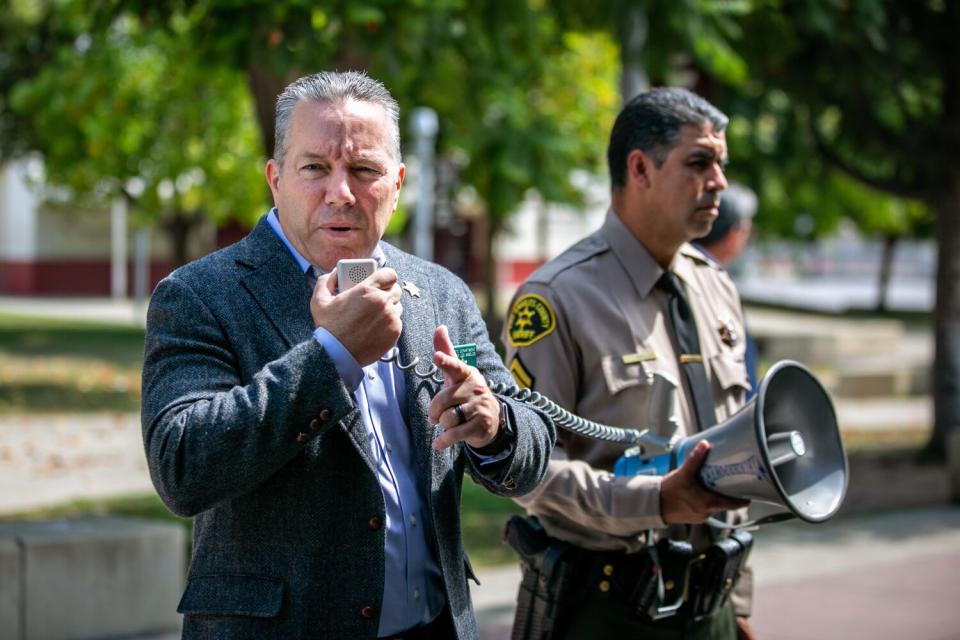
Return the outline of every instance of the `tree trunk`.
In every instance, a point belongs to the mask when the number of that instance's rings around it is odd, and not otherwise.
[[[878,281],[876,311],[883,312],[887,310],[887,299],[896,245],[898,241],[899,237],[892,233],[887,233],[883,235],[883,245],[880,266]]]
[[[199,223],[202,217],[198,216],[176,213],[164,222],[163,227],[167,234],[170,244],[172,269],[175,269],[187,263],[188,259],[188,241],[192,231]]]
[[[483,286],[485,303],[485,307],[482,311],[488,327],[492,332],[498,327],[500,320],[496,303],[498,290],[497,281],[497,265],[494,255],[494,241],[502,226],[501,218],[488,213],[485,229],[484,246]],[[499,333],[491,333],[493,337]]]
[[[620,47],[621,67],[621,97],[624,104],[637,95],[649,88],[649,81],[643,65],[643,53],[647,38],[648,22],[644,9],[631,2],[619,2],[617,12],[620,17],[617,21],[617,27]]]
[[[276,100],[278,96],[292,79],[290,73],[286,75],[275,73],[269,66],[255,62],[251,62],[247,70],[248,84],[252,94],[266,157],[272,157],[274,146]]]
[[[954,170],[948,189],[935,204],[937,219],[938,262],[936,279],[935,340],[935,354],[933,370],[934,430],[926,452],[934,459],[944,459],[948,436],[960,429],[960,171]]]

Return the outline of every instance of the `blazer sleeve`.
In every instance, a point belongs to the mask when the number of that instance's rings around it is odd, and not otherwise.
[[[497,495],[514,497],[523,495],[533,490],[544,476],[556,438],[556,432],[552,421],[545,414],[531,406],[508,397],[500,397],[508,406],[509,416],[515,432],[515,439],[512,452],[504,460],[484,465],[472,454],[466,453],[467,473],[478,483]],[[477,345],[477,368],[490,384],[500,383],[512,384],[512,379],[489,338],[486,326],[472,294],[466,284],[460,281],[461,293],[461,307],[467,331]]]
[[[217,504],[255,489],[307,446],[311,440],[355,410],[353,402],[331,359],[313,338],[298,344],[242,382],[238,357],[219,319],[188,284],[174,276],[161,281],[153,295],[148,312],[142,385],[142,431],[148,466],[154,485],[165,504],[177,515],[192,516]]]

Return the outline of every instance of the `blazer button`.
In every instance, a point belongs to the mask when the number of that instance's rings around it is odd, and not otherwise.
[[[308,434],[304,432],[300,432],[297,436],[296,438],[296,442],[300,444],[305,444],[309,439],[309,434]]]
[[[379,517],[375,516],[370,518],[368,522],[368,526],[373,530],[379,530],[382,525],[382,521]]]
[[[319,419],[324,422],[330,420],[332,414],[331,414],[330,410],[326,409],[322,409],[319,415]]]
[[[376,615],[376,611],[374,607],[368,606],[364,606],[360,612],[361,616],[368,619],[372,618]]]
[[[315,418],[311,420],[309,424],[309,428],[314,431],[318,430],[320,426],[320,422],[321,421],[316,418]]]

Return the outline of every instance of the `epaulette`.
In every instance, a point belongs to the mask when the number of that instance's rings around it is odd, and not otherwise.
[[[680,254],[690,259],[700,266],[710,266],[718,270],[724,270],[724,267],[714,258],[708,253],[696,245],[691,243],[684,243],[679,250]]]
[[[599,230],[579,241],[567,249],[558,256],[537,269],[528,277],[527,282],[533,283],[548,284],[564,271],[597,255],[604,253],[610,249],[609,244]]]

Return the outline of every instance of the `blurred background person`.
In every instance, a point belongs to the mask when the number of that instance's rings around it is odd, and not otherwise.
[[[757,208],[757,196],[753,191],[737,183],[731,183],[721,195],[719,213],[709,233],[693,243],[717,263],[729,271],[741,255],[751,238],[753,229],[753,221]],[[746,329],[746,363],[751,389],[746,398],[752,398],[756,393],[758,380],[757,375],[758,352],[756,342]]]

